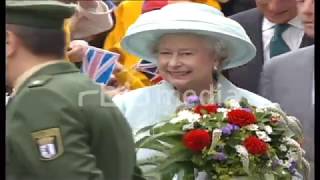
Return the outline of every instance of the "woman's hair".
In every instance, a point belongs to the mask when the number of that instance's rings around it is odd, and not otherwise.
[[[217,38],[209,36],[203,35],[196,35],[198,36],[204,40],[207,44],[209,49],[212,50],[212,55],[213,53],[214,59],[215,59],[219,61],[219,65],[218,70],[219,72],[221,69],[223,64],[227,58],[228,56],[228,50],[224,42],[221,40]]]
[[[213,58],[219,61],[219,64],[218,71],[220,71],[225,60],[228,56],[228,50],[224,42],[218,38],[201,34],[191,33],[190,33],[187,32],[182,34],[189,35],[190,35],[198,37],[206,42],[209,49],[212,50]],[[160,41],[159,41],[154,45],[153,50],[154,55],[156,53],[157,53]],[[180,35],[183,33],[170,33],[170,35]],[[160,39],[164,36],[169,34],[165,34],[158,39]]]

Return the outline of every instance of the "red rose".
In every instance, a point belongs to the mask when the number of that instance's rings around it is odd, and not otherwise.
[[[199,114],[202,115],[206,114],[215,113],[217,112],[218,106],[214,104],[209,104],[207,105],[199,105],[195,107],[194,112]]]
[[[183,137],[183,143],[186,147],[194,152],[200,152],[203,148],[208,147],[211,145],[211,136],[209,132],[205,130],[197,129],[187,132]]]
[[[254,114],[245,110],[240,109],[236,109],[231,111],[227,113],[228,118],[228,122],[231,124],[234,124],[239,126],[242,127],[251,124],[256,123],[256,118]]]
[[[244,145],[248,151],[250,153],[254,155],[261,155],[266,153],[268,149],[268,147],[267,143],[266,143],[255,136],[249,136],[249,137],[245,139],[244,144]]]

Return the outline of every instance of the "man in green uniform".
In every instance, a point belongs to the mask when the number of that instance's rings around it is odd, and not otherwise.
[[[6,158],[7,180],[111,180],[128,180],[132,179],[135,163],[134,143],[131,130],[123,116],[108,97],[104,95],[99,86],[94,84],[90,79],[80,73],[74,65],[62,59],[65,55],[64,48],[65,44],[64,40],[63,23],[64,18],[70,17],[74,11],[74,7],[63,3],[51,0],[39,1],[6,0],[6,75],[7,85],[14,90],[7,105],[6,114],[7,125],[6,130]]]

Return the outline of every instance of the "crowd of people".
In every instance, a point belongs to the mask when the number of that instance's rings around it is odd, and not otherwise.
[[[137,162],[152,157],[154,152],[142,149],[135,149],[135,141],[142,137],[136,137],[135,133],[144,128],[170,117],[178,108],[184,104],[190,91],[204,102],[216,102],[221,103],[230,98],[239,100],[244,97],[254,106],[263,107],[277,102],[284,111],[300,120],[304,134],[304,138],[300,145],[306,150],[306,156],[312,168],[307,179],[314,180],[314,4],[314,0],[158,0],[124,1],[100,0],[91,1],[73,0],[56,0],[36,1],[6,0],[6,166],[7,180],[75,179],[114,180],[147,179]],[[101,85],[82,71],[87,60],[88,50],[91,47],[119,55],[110,72],[110,79]],[[203,95],[203,91],[213,91],[219,94],[219,98]],[[204,173],[196,178],[200,180],[208,179]],[[100,66],[94,62],[89,66]]]

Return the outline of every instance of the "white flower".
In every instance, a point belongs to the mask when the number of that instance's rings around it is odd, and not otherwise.
[[[205,114],[202,116],[204,119],[210,117],[210,115],[208,114]],[[214,118],[215,118],[215,117],[214,116]]]
[[[277,103],[271,103],[270,105],[269,103],[267,107],[279,110],[281,109],[279,104]]]
[[[286,155],[287,158],[291,161],[297,161],[299,158],[299,153],[291,150],[289,150]]]
[[[293,139],[288,137],[284,137],[283,139],[283,143],[284,142],[288,145],[299,148],[301,148],[299,143]]]
[[[226,118],[227,116],[227,114],[230,110],[226,108],[219,108],[218,107],[217,112],[219,112],[223,113],[223,118]]]
[[[281,144],[279,147],[280,150],[284,152],[287,151],[287,147],[285,145]]]
[[[184,120],[180,117],[174,117],[176,118],[172,118],[170,121],[170,123],[174,123],[172,124],[182,121],[180,120]]]
[[[271,140],[271,138],[269,137],[265,131],[256,131],[256,135],[257,135],[259,139],[263,140],[265,142],[270,142]]]
[[[179,112],[178,113],[177,117],[174,118],[170,120],[170,123],[175,123],[179,122],[183,120],[187,120],[191,123],[199,120],[200,119],[200,115],[196,113],[194,113],[188,110],[183,110]]]
[[[183,131],[194,129],[194,124],[193,123],[189,123],[189,124],[184,125],[182,128]]]
[[[218,129],[214,129],[212,133],[212,142],[210,147],[212,150],[220,139],[222,132],[222,130]]]
[[[271,116],[275,118],[278,118],[279,120],[283,120],[283,118],[280,114],[275,112],[271,112]]]
[[[266,111],[266,108],[258,107],[260,108],[256,108],[256,112],[262,113]]]
[[[291,138],[287,137],[285,137],[284,139],[283,137],[283,142],[284,142],[288,145],[296,149],[296,151],[297,149],[299,153],[304,154],[305,154],[305,150],[301,148],[300,144],[298,142]]]
[[[265,128],[263,129],[268,133],[266,134],[271,134],[272,132],[272,127],[268,125],[267,125],[263,127]]]
[[[266,165],[268,166],[266,167],[271,167],[272,165],[272,160],[268,160]]]
[[[242,164],[245,171],[246,172],[249,174],[250,174],[249,165],[248,151],[247,150],[244,146],[240,145],[236,145],[235,147],[237,152],[239,153]]]
[[[214,136],[220,137],[222,133],[222,130],[220,129],[214,129],[212,133],[213,133]]]
[[[259,126],[255,124],[252,124],[242,127],[251,131],[257,131],[259,128]]]
[[[224,108],[217,108],[217,112],[228,112],[229,110],[230,109]]]
[[[242,156],[244,157],[248,157],[248,152],[246,148],[242,145],[236,145],[235,147],[237,152]]]
[[[234,99],[228,99],[227,101],[226,99],[225,105],[226,107],[233,108],[241,108],[241,107],[238,101]]]

